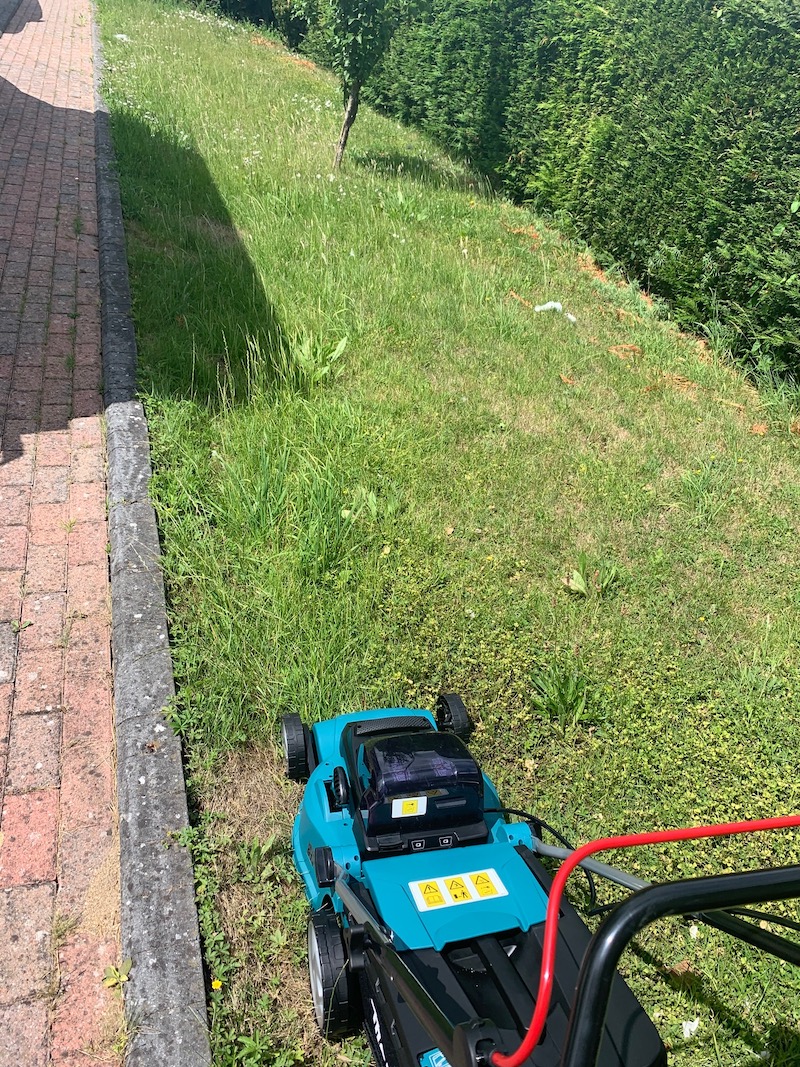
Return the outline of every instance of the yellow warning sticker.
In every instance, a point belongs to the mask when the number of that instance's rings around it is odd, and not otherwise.
[[[508,895],[508,892],[494,868],[407,883],[419,912],[462,904],[477,902],[488,898]]]
[[[439,885],[435,880],[422,883],[418,883],[421,894],[427,907],[430,908],[444,905],[445,901],[440,891]]]
[[[419,796],[415,797],[397,798],[392,801],[392,818],[399,818],[419,816],[425,814],[427,809],[427,796]]]
[[[472,874],[469,877],[474,888],[480,897],[492,897],[498,895],[498,891],[488,872],[485,871]]]
[[[461,877],[454,877],[445,880],[448,893],[451,899],[455,902],[463,902],[472,899],[472,895]]]

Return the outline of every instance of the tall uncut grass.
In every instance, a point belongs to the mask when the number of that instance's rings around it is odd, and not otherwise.
[[[440,688],[463,692],[476,724],[473,748],[508,803],[531,808],[576,842],[601,834],[797,810],[797,783],[798,440],[789,399],[774,391],[758,395],[710,350],[678,332],[643,294],[598,274],[588,256],[524,210],[491,196],[483,182],[414,134],[365,111],[359,116],[341,173],[329,173],[341,105],[334,81],[250,27],[231,25],[197,9],[140,0],[102,0],[105,82],[119,164],[145,403],[153,441],[155,499],[162,531],[178,695],[173,713],[185,739],[196,826],[192,833],[217,1065],[366,1060],[358,1039],[333,1048],[313,1038],[303,977],[303,901],[289,858],[288,830],[299,795],[284,785],[274,743],[280,715],[296,710],[308,723],[353,708],[402,704],[430,706]],[[699,1067],[797,1063],[800,983],[793,970],[675,921],[649,929],[624,960],[625,971],[671,1049],[671,1063]],[[798,861],[797,836],[772,835],[753,840],[648,851],[627,864],[652,879]]]

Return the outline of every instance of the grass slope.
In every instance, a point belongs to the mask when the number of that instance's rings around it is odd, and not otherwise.
[[[119,162],[145,401],[153,439],[155,499],[162,531],[179,693],[174,710],[187,747],[197,824],[191,834],[205,944],[216,1064],[365,1062],[360,1039],[329,1047],[312,1033],[304,976],[304,906],[291,865],[288,834],[299,793],[282,779],[275,743],[279,715],[294,710],[310,721],[361,706],[430,705],[440,688],[463,692],[477,722],[473,748],[509,803],[531,808],[576,842],[607,833],[797,810],[797,633],[800,491],[797,425],[785,396],[755,393],[739,375],[666,322],[641,294],[598,275],[589,258],[527,212],[488,194],[481,182],[412,133],[367,112],[359,116],[342,173],[328,171],[340,119],[337,88],[330,78],[256,32],[191,9],[139,0],[102,0],[105,82]],[[625,970],[680,1065],[794,1064],[800,1058],[798,975],[704,930],[674,922],[650,928],[625,957]],[[754,840],[654,850],[626,862],[647,877],[686,875],[800,860],[796,837],[775,835]],[[557,300],[570,315],[536,309]]]

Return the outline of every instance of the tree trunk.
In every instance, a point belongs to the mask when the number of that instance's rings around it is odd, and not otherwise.
[[[356,81],[351,87],[349,97],[345,106],[344,120],[336,149],[333,166],[335,170],[340,166],[347,142],[350,130],[355,120],[358,108],[361,85]]]

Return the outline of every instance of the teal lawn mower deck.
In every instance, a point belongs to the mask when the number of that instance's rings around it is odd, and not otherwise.
[[[296,715],[282,721],[288,776],[308,782],[293,833],[294,856],[312,911],[309,927],[309,965],[316,1020],[327,1037],[337,1037],[364,1025],[379,1067],[445,1067],[449,1060],[470,1059],[478,1050],[469,1048],[477,1019],[499,1049],[517,1046],[530,1018],[535,998],[550,877],[536,855],[532,830],[528,822],[507,822],[493,783],[483,774],[463,741],[470,723],[460,698],[451,695],[440,698],[436,714],[402,708],[358,712],[305,727]],[[614,976],[598,1062],[605,1067],[658,1067],[666,1062],[663,1046],[654,1027],[620,977]],[[558,968],[545,1034],[528,1063],[539,1067],[559,1065],[580,964],[591,935],[570,904],[564,903],[559,927]]]
[[[591,858],[599,851],[800,826],[800,814],[744,822],[638,833],[560,848],[542,842],[543,820],[503,808],[496,791],[465,745],[470,720],[459,696],[440,696],[435,712],[398,708],[356,712],[306,727],[295,714],[282,719],[287,775],[307,784],[293,831],[293,856],[311,907],[308,936],[310,982],[316,1018],[323,1034],[333,1039],[364,1026],[378,1067],[665,1067],[666,1053],[655,1027],[615,969],[623,949],[638,931],[659,917],[689,915],[794,965],[800,965],[800,945],[768,929],[762,919],[794,928],[790,920],[744,909],[744,905],[800,897],[800,866],[727,874],[652,885]],[[605,877],[635,892],[613,909],[593,936],[562,893],[570,873],[579,864],[587,874]],[[540,861],[541,855],[564,860],[553,879]]]

